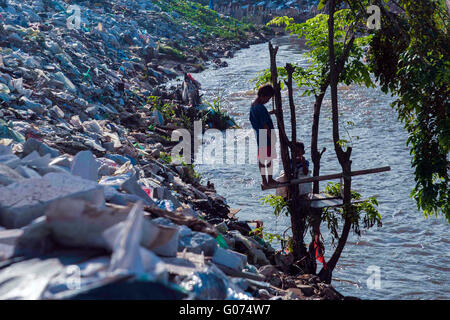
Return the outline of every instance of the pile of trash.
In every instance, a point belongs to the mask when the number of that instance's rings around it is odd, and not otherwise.
[[[110,298],[125,299],[135,298],[156,299],[267,299],[271,298],[302,299],[336,298],[339,294],[330,286],[323,288],[317,277],[312,276],[288,278],[281,269],[290,265],[289,255],[277,252],[259,237],[251,234],[249,225],[236,219],[221,197],[205,187],[184,182],[180,173],[152,158],[144,164],[142,160],[135,165],[125,156],[113,153],[98,158],[90,151],[81,151],[71,157],[35,138],[30,138],[25,142],[17,143],[12,139],[1,139],[0,148],[0,299],[67,299]]]
[[[180,16],[176,11],[166,13],[159,7],[171,1],[115,1],[111,0],[95,1],[70,1],[54,0],[7,0],[0,3],[0,66],[3,70],[0,79],[0,99],[11,105],[14,99],[9,94],[13,92],[24,96],[16,103],[17,109],[26,108],[40,114],[46,106],[56,99],[62,107],[77,97],[77,104],[84,107],[94,104],[114,104],[110,99],[120,88],[147,97],[152,94],[155,86],[188,72],[202,71],[210,62],[219,67],[227,66],[221,58],[232,56],[235,51],[251,44],[266,41],[265,36],[257,29],[247,32],[236,27],[236,39],[224,39],[218,42],[215,33],[203,30],[203,26],[188,20],[187,16]],[[220,17],[211,10],[207,19],[216,23]],[[12,87],[7,84],[12,78],[17,78]],[[60,91],[68,91],[64,96]],[[197,9],[188,7],[193,11]]]
[[[179,34],[199,29],[188,24],[164,26],[165,12],[159,11],[154,1],[70,1],[82,8],[83,18],[80,30],[67,29],[67,2],[43,0],[23,1],[0,1],[0,299],[342,299],[332,287],[321,283],[312,275],[291,276],[288,272],[294,262],[291,254],[277,251],[252,231],[248,223],[240,221],[211,184],[201,185],[191,165],[172,164],[169,154],[174,143],[170,141],[171,131],[191,126],[198,116],[198,109],[183,102],[181,89],[166,90],[157,85],[176,75],[178,51],[161,47]],[[182,65],[186,69],[197,62],[188,55]],[[205,43],[217,55],[214,45]],[[236,49],[241,47],[229,41],[229,45]]]

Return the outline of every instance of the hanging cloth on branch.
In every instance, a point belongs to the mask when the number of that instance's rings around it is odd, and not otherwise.
[[[316,235],[314,237],[314,247],[316,258],[317,260],[323,264],[323,267],[326,271],[327,267],[326,262],[324,256],[324,251],[325,251],[323,243],[320,239],[321,238],[320,227],[318,227],[318,231]]]

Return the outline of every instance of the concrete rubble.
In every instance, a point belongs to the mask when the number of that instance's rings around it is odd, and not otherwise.
[[[127,298],[125,293],[133,291],[133,297],[144,299],[343,299],[331,286],[323,286],[313,275],[289,275],[282,271],[286,266],[276,264],[283,253],[276,251],[260,237],[249,234],[250,228],[247,223],[238,221],[223,198],[217,195],[212,184],[202,185],[192,166],[171,163],[169,153],[174,144],[169,140],[173,129],[191,127],[202,116],[201,111],[182,102],[180,87],[167,88],[161,84],[176,76],[202,69],[212,58],[221,59],[226,53],[266,39],[260,31],[239,31],[245,36],[237,40],[211,41],[210,35],[200,32],[201,28],[182,20],[175,11],[168,14],[153,1],[73,1],[83,10],[81,30],[67,30],[66,1],[0,1],[0,299],[48,299]],[[185,40],[179,50],[168,49],[181,38]],[[255,37],[245,41],[246,33]]]

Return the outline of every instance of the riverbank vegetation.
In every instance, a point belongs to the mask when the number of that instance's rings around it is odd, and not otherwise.
[[[174,20],[180,18],[189,21],[194,25],[200,27],[202,32],[205,36],[216,37],[231,39],[245,38],[245,31],[254,31],[257,29],[250,23],[245,23],[231,17],[226,17],[210,9],[206,6],[196,2],[191,1],[173,0],[169,1],[165,0],[153,0],[163,11],[171,15]]]
[[[370,68],[385,93],[390,93],[397,98],[392,104],[409,135],[407,142],[412,156],[412,167],[414,168],[416,185],[411,194],[416,201],[418,207],[426,216],[443,214],[450,223],[449,172],[450,130],[449,108],[450,104],[450,50],[449,19],[450,9],[446,7],[445,1],[429,0],[410,1],[404,0],[399,2],[401,11],[397,14],[382,7],[382,29],[376,32],[370,46]]]

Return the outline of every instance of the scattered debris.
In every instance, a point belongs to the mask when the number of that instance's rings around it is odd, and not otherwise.
[[[276,252],[270,245],[250,234],[251,228],[236,218],[237,210],[230,209],[210,184],[202,187],[191,166],[173,164],[167,159],[173,144],[169,137],[174,128],[190,126],[200,118],[195,94],[184,103],[181,85],[167,88],[161,84],[178,75],[202,70],[211,59],[214,64],[225,66],[221,58],[232,57],[234,52],[253,43],[265,41],[265,37],[258,31],[235,29],[241,35],[238,39],[217,41],[215,35],[201,32],[201,28],[166,13],[152,1],[77,1],[82,13],[81,29],[67,29],[66,1],[25,1],[11,0],[0,6],[0,194],[0,299],[51,299],[128,298],[127,293],[133,292],[133,297],[175,299],[268,299],[287,296],[281,270],[270,264]],[[299,286],[290,296],[315,299],[342,298],[329,287],[306,283],[300,285],[312,286],[314,290]],[[74,273],[80,276],[77,283],[72,282]],[[275,275],[279,281],[274,281],[269,275]],[[298,280],[293,276],[291,284]]]

